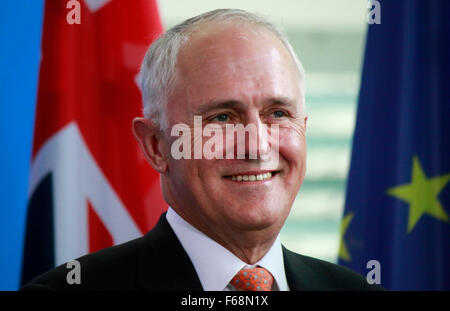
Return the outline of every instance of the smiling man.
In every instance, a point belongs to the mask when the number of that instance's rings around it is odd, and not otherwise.
[[[306,162],[306,146],[305,137],[307,118],[305,113],[304,72],[300,62],[285,37],[271,23],[256,15],[240,10],[215,10],[190,19],[170,29],[149,47],[141,69],[144,107],[144,117],[135,119],[133,123],[134,134],[150,165],[160,173],[163,195],[170,208],[161,217],[155,228],[142,238],[80,258],[81,282],[78,287],[66,284],[67,269],[62,266],[34,280],[26,289],[43,288],[186,290],[360,290],[380,289],[375,285],[368,285],[366,279],[340,266],[290,252],[281,245],[279,235],[305,176]],[[225,130],[229,125],[250,128],[247,139],[235,140],[239,133],[230,137],[214,132],[225,143],[215,145],[214,153],[217,157],[194,156],[186,158],[174,157],[172,147],[178,138],[171,129],[181,124],[193,132],[196,125],[196,119],[200,118],[202,126]],[[192,153],[199,145],[202,151],[208,140],[189,137]]]

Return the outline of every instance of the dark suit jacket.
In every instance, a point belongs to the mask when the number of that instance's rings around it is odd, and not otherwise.
[[[24,290],[157,290],[182,291],[186,290],[199,291],[203,289],[195,270],[188,256],[167,221],[164,213],[155,227],[143,237],[84,256],[78,259],[81,267],[81,284],[69,285],[66,280],[67,273],[71,270],[64,264],[37,277],[21,289]],[[366,279],[346,268],[327,262],[294,253],[283,247],[283,254],[287,281],[291,290],[378,290],[383,288],[376,285],[369,285]]]

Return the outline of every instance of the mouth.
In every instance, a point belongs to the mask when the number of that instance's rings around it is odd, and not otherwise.
[[[231,181],[245,183],[266,181],[270,180],[280,172],[278,171],[265,171],[263,172],[248,172],[231,175],[225,176],[223,177]]]

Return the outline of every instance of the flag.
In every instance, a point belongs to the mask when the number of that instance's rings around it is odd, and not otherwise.
[[[35,105],[36,101],[39,53],[40,48],[43,5],[43,0],[22,2],[14,2],[6,1],[0,2],[0,58],[0,133],[0,236],[0,290],[16,290],[19,285],[19,277],[21,269],[22,248],[25,214],[25,209],[27,205],[27,192]],[[18,123],[17,116],[21,116]]]
[[[133,138],[131,127],[133,117],[142,115],[138,73],[141,62],[150,43],[163,30],[154,0],[121,1],[117,0],[74,0],[68,1],[47,1],[45,5],[41,60],[29,189],[29,199],[21,281],[23,285],[38,274],[82,255],[138,237],[151,229],[166,206],[162,198],[158,175],[146,162]]]
[[[344,215],[341,228],[341,243],[339,251],[339,263],[349,267],[362,274],[373,276],[373,269],[378,269],[381,285],[390,290],[450,290],[450,83],[450,2],[445,0],[398,0],[394,1],[381,1],[381,24],[369,25],[350,169]],[[379,264],[368,263],[375,259]]]

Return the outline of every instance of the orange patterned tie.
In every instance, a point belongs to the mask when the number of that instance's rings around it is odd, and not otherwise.
[[[249,269],[241,269],[234,277],[230,283],[232,285],[238,290],[245,291],[271,291],[272,286],[273,282],[273,277],[270,272],[265,269],[261,267],[257,267]]]

